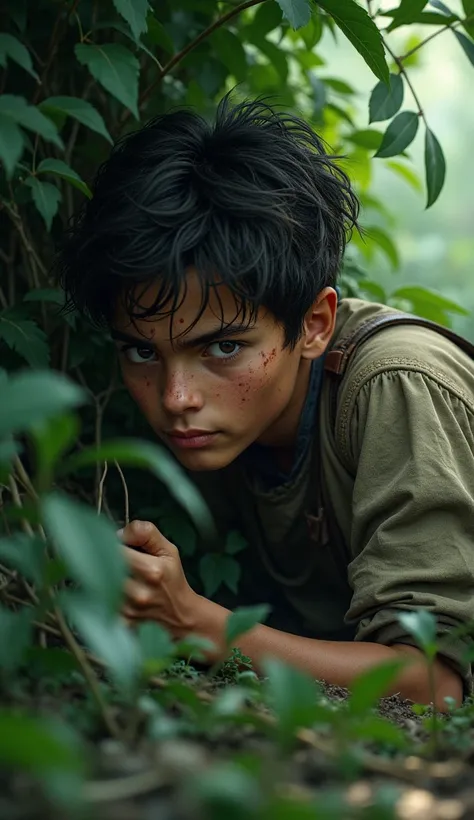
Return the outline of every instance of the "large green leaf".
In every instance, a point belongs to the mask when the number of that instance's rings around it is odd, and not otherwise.
[[[437,199],[444,185],[446,170],[446,164],[442,148],[434,133],[428,128],[426,128],[425,143],[425,165],[427,192],[427,208],[431,206]]]
[[[276,714],[279,739],[284,744],[290,743],[298,728],[312,725],[321,715],[322,708],[319,702],[319,690],[314,680],[308,675],[276,659],[268,659],[263,661],[263,668],[267,679],[266,686],[269,702]],[[327,718],[331,719],[331,712],[327,709]]]
[[[188,512],[201,530],[205,529],[210,534],[213,530],[213,523],[207,507],[198,491],[179,465],[165,449],[150,443],[130,438],[113,440],[105,443],[98,448],[92,447],[85,448],[81,452],[67,460],[63,466],[63,474],[94,464],[100,461],[111,461],[115,460],[122,465],[127,465],[148,468],[165,484],[172,495]]]
[[[402,153],[415,138],[419,124],[419,117],[417,113],[408,111],[398,114],[389,125],[384,135],[381,146],[374,157],[391,157]]]
[[[437,650],[436,636],[437,638],[437,626],[435,614],[425,609],[419,609],[413,611],[401,612],[398,616],[398,621],[410,635],[414,637],[420,649],[424,651],[428,658],[433,658]]]
[[[11,568],[17,570],[23,575],[34,582],[39,584],[42,578],[45,558],[44,551],[44,543],[37,537],[32,537],[24,533],[17,532],[0,539],[0,560]]]
[[[379,30],[367,12],[353,0],[317,0],[317,5],[331,16],[341,30],[361,55],[374,74],[381,80],[388,83],[389,79],[389,70],[385,58],[382,36]]]
[[[4,118],[38,134],[46,140],[54,143],[60,148],[64,147],[61,139],[53,122],[47,117],[36,107],[28,104],[24,98],[16,95],[8,94],[3,94],[0,98],[0,119]]]
[[[199,573],[204,586],[205,595],[209,598],[212,597],[219,587],[223,584],[227,585],[235,594],[236,592],[241,570],[240,565],[232,556],[219,553],[207,553],[201,557],[199,564]]]
[[[354,144],[369,150],[376,150],[380,147],[383,137],[383,133],[375,129],[362,129],[360,130],[355,130],[347,135],[346,139]]]
[[[471,37],[474,37],[474,0],[462,0],[462,4],[464,12],[466,16],[463,24],[465,29]]]
[[[460,32],[454,31],[455,36],[472,65],[474,65],[474,41],[470,39]]]
[[[26,652],[32,641],[32,623],[34,616],[34,610],[30,607],[24,607],[16,612],[10,610],[0,606],[0,672],[11,673],[15,671],[22,662]]]
[[[41,506],[45,529],[55,545],[57,552],[76,581],[94,598],[111,611],[117,608],[122,596],[126,573],[126,561],[113,525],[109,520],[102,516],[98,516],[93,509],[57,493],[52,493],[42,499]]]
[[[227,646],[233,645],[236,640],[255,626],[265,620],[269,613],[271,607],[267,604],[255,605],[257,606],[241,607],[236,609],[229,615],[226,622],[225,637]]]
[[[14,711],[10,707],[0,711],[0,762],[4,769],[14,767],[38,774],[53,770],[68,771],[81,771],[83,767],[83,759],[76,742],[72,742],[70,731],[61,731],[67,727],[59,727],[51,716],[43,718],[34,717]]]
[[[97,45],[88,45],[80,43],[75,45],[75,53],[77,58],[82,64],[87,66],[93,77],[111,94],[133,113],[138,120],[138,91],[139,63],[137,58],[130,51],[120,44],[112,43]]]
[[[311,9],[309,0],[276,0],[286,18],[294,29],[300,28],[308,23],[311,17]]]
[[[57,96],[50,97],[39,104],[42,111],[54,113],[56,111],[71,117],[95,132],[100,134],[106,138],[109,142],[113,141],[106,127],[104,120],[97,110],[87,101],[76,97],[68,96]]]
[[[227,29],[223,28],[219,28],[210,36],[210,41],[220,60],[234,77],[240,82],[246,81],[247,77],[248,66],[245,51],[240,39],[234,33]]]
[[[11,179],[16,166],[22,156],[25,142],[23,133],[18,125],[0,111],[0,159],[3,163],[7,179]]]
[[[377,244],[387,257],[394,269],[399,268],[400,261],[397,248],[390,236],[384,230],[377,226],[365,226],[365,231],[369,240]]]
[[[394,291],[391,296],[396,298],[409,300],[414,306],[417,311],[425,304],[449,313],[455,313],[464,316],[470,316],[470,311],[452,300],[430,289],[419,286],[403,286]]]
[[[33,320],[24,318],[18,317],[18,311],[13,310],[0,313],[0,337],[11,349],[16,351],[21,356],[34,368],[46,368],[49,364],[50,353],[47,338],[43,330]]]
[[[36,172],[37,174],[48,173],[61,177],[78,189],[89,198],[92,198],[92,194],[88,186],[81,178],[78,173],[62,160],[52,158],[48,158],[41,161],[37,167]]]
[[[29,51],[17,38],[10,34],[5,32],[0,32],[0,66],[6,68],[7,58],[15,62],[37,80],[38,76],[34,69]]]
[[[360,674],[352,683],[350,687],[351,695],[349,702],[349,708],[352,714],[360,716],[365,714],[375,706],[380,698],[387,694],[388,686],[393,683],[399,673],[406,664],[406,660],[402,658],[398,658],[382,663]]]
[[[85,393],[79,386],[60,374],[51,372],[31,372],[27,371],[11,377],[6,384],[2,384],[2,400],[0,404],[0,438],[28,430],[43,420],[60,414],[64,411],[74,408],[85,401]]]
[[[421,191],[423,187],[420,178],[412,168],[397,160],[391,160],[385,164],[389,168],[408,183],[415,191]]]
[[[282,24],[282,7],[274,0],[271,2],[264,2],[257,6],[254,17],[251,23],[245,31],[251,33],[251,37],[261,38]]]
[[[404,84],[401,75],[391,73],[389,77],[389,82],[388,86],[385,82],[379,82],[372,91],[369,103],[369,123],[380,121],[392,118],[399,110],[403,102],[404,92]]]
[[[93,653],[103,660],[108,667],[117,685],[129,695],[133,693],[138,682],[142,664],[142,658],[139,644],[131,631],[118,616],[112,614],[102,607],[98,601],[76,594],[68,593],[61,596],[61,606],[76,626],[85,642]]]
[[[415,21],[426,5],[427,0],[401,0],[401,1],[393,17],[393,20],[388,29],[390,31],[399,26],[411,23]]]
[[[31,188],[33,201],[38,211],[43,218],[48,232],[51,228],[52,223],[54,216],[58,213],[59,204],[62,198],[60,190],[54,185],[50,183],[41,181],[33,176],[29,176],[24,183]]]
[[[147,16],[149,8],[148,0],[113,0],[116,10],[126,21],[129,25],[135,39],[138,40],[142,33],[146,32],[147,28]]]

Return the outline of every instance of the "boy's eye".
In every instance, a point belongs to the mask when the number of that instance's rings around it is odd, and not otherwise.
[[[156,359],[156,354],[152,348],[140,346],[125,346],[120,350],[131,363],[143,363],[157,360]]]
[[[230,341],[213,342],[206,350],[207,354],[215,358],[225,359],[226,358],[231,358],[237,354],[240,350],[241,346],[238,342]]]

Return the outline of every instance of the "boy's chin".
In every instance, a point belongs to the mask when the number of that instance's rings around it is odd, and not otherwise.
[[[210,447],[208,451],[204,449],[200,450],[179,452],[174,451],[174,455],[181,465],[187,470],[193,472],[209,472],[223,469],[227,467],[240,455],[241,451],[219,450],[213,450]]]

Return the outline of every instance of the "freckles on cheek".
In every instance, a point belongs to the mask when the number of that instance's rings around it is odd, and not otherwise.
[[[276,347],[269,351],[259,351],[258,360],[253,366],[249,365],[245,371],[233,376],[231,381],[232,389],[232,400],[236,402],[238,406],[242,406],[256,397],[268,384],[271,374],[271,363],[275,360],[277,353]]]

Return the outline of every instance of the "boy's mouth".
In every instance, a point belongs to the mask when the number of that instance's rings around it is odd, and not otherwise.
[[[195,449],[207,446],[208,444],[212,442],[217,433],[203,430],[190,430],[184,431],[172,430],[166,432],[165,435],[172,445],[178,448],[185,449]]]

